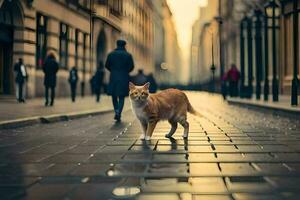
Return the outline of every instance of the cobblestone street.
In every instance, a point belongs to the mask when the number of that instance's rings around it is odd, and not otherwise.
[[[37,125],[14,129],[0,129],[0,199],[95,199],[182,200],[205,200],[300,199],[300,121],[299,116],[280,116],[265,112],[229,105],[219,96],[204,93],[188,93],[191,102],[195,108],[203,114],[202,118],[189,115],[190,129],[189,140],[183,140],[182,136],[183,128],[179,127],[173,139],[168,139],[163,136],[171,129],[167,122],[159,123],[150,142],[139,141],[140,127],[128,107],[123,114],[124,118],[122,123],[116,125],[112,121],[113,115],[109,113],[101,115],[63,122]]]

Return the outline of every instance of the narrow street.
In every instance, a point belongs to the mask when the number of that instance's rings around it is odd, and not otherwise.
[[[115,125],[112,120],[114,114],[110,113],[68,121],[46,124],[39,124],[21,128],[0,130],[0,193],[1,199],[87,199],[129,199],[148,200],[157,199],[180,200],[203,200],[286,199],[300,199],[300,119],[295,116],[277,116],[269,112],[253,110],[236,106],[228,105],[219,95],[191,92],[187,94],[194,107],[205,116],[201,118],[189,115],[190,129],[189,140],[183,140],[181,136],[183,130],[180,126],[172,139],[163,138],[170,126],[165,122],[160,123],[157,127],[151,141],[147,142],[139,140],[140,128],[128,106],[123,115],[123,122]]]

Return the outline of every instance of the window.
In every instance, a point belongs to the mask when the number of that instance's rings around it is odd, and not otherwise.
[[[292,76],[293,72],[293,36],[293,26],[292,28],[293,23],[292,18],[294,17],[290,14],[286,16],[285,15],[284,24],[285,32],[285,36],[284,40],[285,44],[284,48],[285,52],[285,63],[284,68],[285,76]]]
[[[112,14],[118,17],[121,16],[122,12],[122,1],[120,0],[111,0],[107,3],[109,3],[110,10],[111,14]]]
[[[43,64],[46,57],[47,49],[47,17],[44,16],[40,14],[37,14],[37,21],[36,46],[36,58],[37,68],[40,69],[41,69]]]
[[[87,61],[86,63],[87,57],[86,59],[87,44],[87,35],[89,34],[83,34],[83,73],[84,75],[86,71],[86,67]]]
[[[67,69],[68,67],[68,29],[69,29],[67,25],[62,23],[60,25],[60,53],[59,51],[60,59],[60,64],[62,68]]]
[[[75,31],[75,66],[78,67],[78,63],[79,55],[78,57],[79,42],[79,31],[77,28]]]
[[[11,25],[13,24],[12,15],[11,11],[10,10],[6,10],[1,8],[0,13],[0,24],[4,24]]]
[[[108,4],[108,0],[98,0],[98,3],[101,5],[107,5]]]

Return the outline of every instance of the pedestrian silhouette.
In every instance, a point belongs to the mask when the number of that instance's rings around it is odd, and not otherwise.
[[[238,84],[240,77],[240,73],[237,68],[235,64],[232,64],[230,69],[228,71],[226,75],[226,79],[229,83],[229,94],[231,97],[235,97],[238,96]]]
[[[103,85],[103,81],[105,73],[104,70],[104,66],[103,61],[99,61],[99,64],[96,72],[93,79],[93,83],[91,84],[94,84],[94,89],[96,96],[96,101],[99,102],[100,100],[101,90]]]
[[[93,95],[95,94],[95,88],[94,90],[95,82],[95,75],[93,75],[90,79],[89,84],[90,82],[90,88],[92,96]]]
[[[24,104],[25,100],[23,90],[24,84],[28,77],[25,65],[24,66],[23,59],[21,58],[19,58],[18,62],[14,65],[15,77],[16,87],[17,93],[17,98],[18,102],[23,102]]]
[[[152,73],[150,73],[147,77],[147,82],[151,83],[150,84],[149,91],[151,93],[155,93],[157,90],[157,84],[154,77]]]
[[[142,86],[143,85],[147,83],[147,77],[144,73],[143,69],[139,69],[137,74],[131,77],[131,81],[136,85]]]
[[[55,93],[56,81],[56,75],[58,71],[59,67],[58,63],[56,60],[54,53],[51,52],[47,57],[43,66],[44,77],[45,95],[45,106],[48,106],[49,104],[49,98],[48,100],[49,92],[49,88],[51,91],[51,95],[50,100],[51,98],[50,106],[53,106],[54,104]]]
[[[221,77],[221,93],[223,97],[224,100],[226,100],[227,92],[227,73],[223,73],[225,74]]]
[[[107,89],[107,93],[112,96],[112,99],[115,112],[115,116],[114,118],[118,123],[121,119],[121,114],[123,109],[125,97],[129,95],[129,74],[134,68],[134,62],[131,54],[127,52],[126,47],[126,41],[122,40],[117,40],[117,48],[110,53],[107,58],[105,66],[110,72],[110,79],[109,84]]]
[[[76,67],[74,65],[70,71],[69,75],[69,79],[68,80],[70,85],[71,91],[71,98],[72,102],[75,102],[76,96],[77,85],[78,79],[78,71]]]

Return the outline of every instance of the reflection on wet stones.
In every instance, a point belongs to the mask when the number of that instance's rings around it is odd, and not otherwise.
[[[152,174],[159,173],[167,174],[170,175],[172,174],[176,176],[177,175],[183,174],[187,175],[187,174],[189,170],[189,166],[186,164],[177,164],[159,163],[154,163],[152,164],[151,164],[149,169],[148,172]]]
[[[135,176],[139,174],[143,174],[145,171],[147,166],[146,164],[136,163],[128,163],[130,164],[124,163],[120,163],[122,164],[117,164],[113,165],[107,170],[106,174],[109,176],[124,176],[133,175]]]
[[[140,193],[141,192],[140,188],[136,187],[118,187],[114,189],[112,193],[114,196],[122,198],[128,198],[133,197]]]

